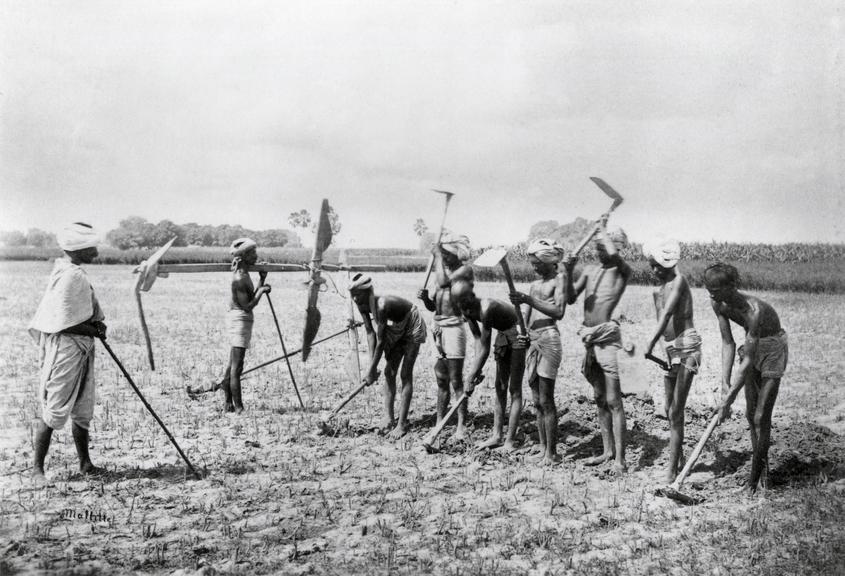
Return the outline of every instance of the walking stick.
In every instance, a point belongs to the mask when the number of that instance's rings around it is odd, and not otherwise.
[[[192,473],[198,479],[202,479],[201,475],[197,472],[167,428],[144,397],[122,364],[104,338],[101,337],[100,340],[102,345],[112,358],[123,374],[132,388],[144,405],[160,426],[185,462]]]
[[[280,341],[283,353],[292,382],[294,388],[301,407],[303,409],[305,409],[292,369],[277,317],[269,293],[266,294],[267,301],[271,311]]]

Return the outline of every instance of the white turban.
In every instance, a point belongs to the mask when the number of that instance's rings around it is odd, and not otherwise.
[[[564,254],[564,248],[552,240],[545,238],[541,238],[533,241],[527,248],[527,254],[536,256],[541,261],[545,263],[556,263],[560,262]]]
[[[621,228],[617,227],[607,231],[607,235],[609,239],[613,242],[617,249],[623,249],[628,245],[628,241],[627,234]]]
[[[460,261],[467,261],[470,257],[470,241],[468,237],[464,235],[457,235],[448,231],[445,231],[441,240],[441,248],[445,251],[455,255]]]
[[[677,240],[665,238],[660,238],[647,243],[644,247],[644,252],[646,256],[651,258],[663,268],[671,268],[675,266],[680,258],[680,245]]]
[[[348,289],[350,292],[367,290],[372,288],[372,278],[359,273],[354,276],[348,287]]]
[[[98,246],[99,242],[99,236],[92,226],[88,224],[80,222],[75,222],[64,227],[58,235],[58,243],[62,250],[69,251],[77,251]]]
[[[257,247],[257,243],[250,238],[244,237],[245,238],[240,238],[233,241],[230,247],[230,254],[235,257],[239,257],[246,253],[249,250]]]

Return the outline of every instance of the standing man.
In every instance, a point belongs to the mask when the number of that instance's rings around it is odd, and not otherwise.
[[[525,363],[526,338],[517,336],[517,311],[510,304],[494,299],[478,299],[473,291],[473,285],[465,280],[458,280],[452,284],[451,297],[467,321],[475,340],[475,355],[465,393],[470,395],[481,378],[481,372],[489,356],[493,330],[498,331],[494,346],[496,366],[494,418],[493,429],[489,439],[480,444],[478,448],[493,448],[501,446],[503,451],[508,452],[515,450],[515,440],[522,408],[522,381]],[[508,422],[507,436],[503,435],[508,390],[511,395],[511,404]]]
[[[564,316],[566,304],[569,295],[565,286],[563,274],[559,274],[557,266],[564,254],[563,248],[550,239],[534,240],[528,247],[529,260],[535,272],[540,278],[531,283],[529,294],[514,291],[510,295],[510,300],[517,307],[524,305],[528,307],[526,322],[530,339],[527,360],[528,378],[537,411],[537,424],[540,448],[543,452],[543,462],[548,465],[560,462],[561,457],[556,453],[558,425],[557,411],[554,397],[555,381],[562,357],[562,345],[557,323]],[[571,287],[571,277],[566,282]]]
[[[750,475],[747,487],[753,493],[760,487],[766,488],[768,479],[768,452],[771,434],[771,419],[781,380],[788,362],[788,347],[787,336],[780,323],[778,315],[768,303],[756,297],[738,291],[739,275],[735,267],[722,263],[716,263],[705,270],[704,277],[705,285],[710,295],[712,306],[718,320],[722,339],[722,382],[723,404],[719,407],[720,423],[729,417],[731,406],[741,388],[745,386],[746,416],[749,424],[753,451]],[[731,320],[746,331],[745,343],[739,348],[740,364],[731,384],[731,378],[736,348],[730,325]]]
[[[593,386],[603,444],[603,454],[586,460],[583,464],[591,466],[614,460],[613,471],[620,474],[626,471],[625,452],[626,425],[619,378],[617,354],[621,347],[621,334],[618,322],[611,320],[612,313],[622,296],[629,280],[631,272],[629,265],[623,260],[619,252],[627,243],[627,237],[620,228],[608,233],[606,229],[608,214],[604,214],[599,223],[598,239],[595,244],[599,265],[588,267],[577,280],[570,295],[569,304],[575,303],[578,295],[585,291],[583,324],[578,331],[586,350],[583,366],[583,374]],[[574,259],[568,258],[565,264],[568,271],[574,266]]]
[[[450,398],[450,384],[456,398],[460,398],[463,393],[463,371],[467,340],[464,325],[464,319],[451,299],[450,290],[453,283],[458,280],[474,281],[473,270],[466,263],[470,256],[470,243],[466,236],[458,236],[447,232],[443,237],[440,245],[433,248],[433,252],[436,287],[434,300],[430,298],[428,291],[424,287],[417,294],[428,310],[435,313],[432,329],[437,356],[434,367],[438,387],[437,410],[437,423],[441,421],[447,412]],[[467,435],[466,422],[467,408],[465,403],[458,411],[458,423],[454,438],[462,441]]]
[[[259,286],[255,289],[249,274],[250,268],[258,261],[256,242],[248,238],[240,238],[232,242],[230,252],[233,258],[232,263],[231,299],[226,317],[226,327],[230,344],[229,361],[221,381],[215,388],[223,388],[225,395],[225,412],[242,412],[244,408],[242,401],[241,378],[246,350],[250,345],[254,321],[253,309],[259,304],[262,295],[271,291],[271,287],[265,283],[267,272],[259,272]]]
[[[29,327],[29,332],[38,343],[40,350],[40,401],[42,414],[35,436],[33,479],[37,482],[45,481],[44,464],[54,430],[63,428],[69,418],[72,422],[72,434],[78,457],[81,472],[87,475],[103,473],[102,469],[93,465],[89,453],[89,425],[93,415],[95,403],[95,386],[94,367],[95,347],[94,338],[106,338],[106,330],[103,315],[93,289],[81,264],[90,264],[98,255],[98,235],[88,223],[76,222],[63,229],[59,236],[59,244],[67,256],[56,260],[43,297]]]
[[[689,284],[685,276],[677,270],[676,265],[680,258],[680,245],[677,240],[667,239],[646,247],[644,251],[649,260],[650,267],[661,284],[652,292],[658,323],[645,352],[646,356],[650,355],[662,334],[670,369],[664,375],[665,403],[665,413],[670,425],[669,459],[666,474],[666,483],[672,484],[683,465],[683,452],[685,405],[692,381],[700,366],[702,341],[693,324],[693,301]]]
[[[402,382],[398,422],[388,436],[392,439],[399,439],[409,431],[408,415],[413,391],[413,369],[420,347],[427,335],[425,324],[416,306],[403,298],[389,295],[379,296],[374,294],[371,278],[358,273],[354,276],[348,289],[360,312],[366,331],[371,360],[369,369],[362,382],[368,385],[374,383],[378,376],[377,368],[382,356],[386,357],[384,395],[385,414],[382,429],[389,430],[394,424],[394,402],[396,394],[396,377],[398,372]]]

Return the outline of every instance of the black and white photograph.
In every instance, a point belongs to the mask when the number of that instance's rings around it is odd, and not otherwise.
[[[221,576],[228,575],[709,575],[845,575],[845,4],[831,0],[701,1],[264,0],[108,1],[4,0],[0,8],[0,574]]]

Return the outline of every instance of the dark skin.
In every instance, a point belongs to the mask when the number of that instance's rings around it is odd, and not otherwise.
[[[471,266],[466,265],[454,254],[436,246],[433,250],[436,287],[434,300],[430,298],[428,290],[422,289],[416,294],[428,310],[442,316],[458,316],[461,314],[451,300],[450,289],[453,282],[460,280],[473,281],[474,276]],[[438,387],[437,410],[437,422],[439,423],[447,413],[450,399],[450,385],[457,399],[463,394],[463,378],[464,358],[437,358],[434,368]],[[465,403],[458,411],[458,423],[454,437],[457,441],[467,437],[466,423],[467,415],[467,408]]]
[[[390,429],[396,421],[395,427],[387,436],[392,439],[399,439],[409,431],[408,415],[413,394],[413,369],[419,350],[419,344],[410,343],[405,346],[397,346],[387,355],[384,373],[385,383],[383,390],[385,415],[382,426],[383,431]],[[371,359],[368,371],[362,382],[369,386],[378,379],[378,365],[385,352],[385,335],[388,321],[399,322],[406,318],[414,304],[402,298],[388,295],[380,296],[373,294],[372,289],[351,291],[351,295],[361,315],[367,336]],[[394,402],[396,395],[396,379],[398,373],[402,383],[399,410],[399,419],[395,421]]]
[[[529,260],[539,279],[532,282],[528,294],[517,292],[510,293],[510,301],[517,306],[527,307],[527,324],[529,329],[537,329],[551,320],[557,322],[564,317],[567,298],[571,290],[571,274],[558,274],[557,264],[544,262],[534,255],[530,255]],[[537,425],[540,445],[543,455],[543,462],[548,465],[559,463],[562,458],[556,453],[558,421],[554,397],[555,379],[536,375],[529,383],[537,410]]]
[[[496,398],[493,429],[490,438],[479,444],[479,448],[500,448],[507,453],[515,450],[515,438],[523,405],[522,392],[522,379],[524,370],[527,341],[526,337],[520,337],[519,341],[510,351],[497,361],[495,386]],[[465,393],[470,395],[481,378],[481,372],[491,352],[492,330],[507,331],[517,324],[517,313],[513,306],[501,301],[492,299],[479,299],[469,290],[460,296],[459,306],[468,323],[475,340],[475,355]],[[511,396],[511,405],[508,420],[507,435],[503,435],[508,391]]]
[[[34,459],[32,477],[38,482],[45,481],[44,463],[52,439],[53,429],[46,425],[43,420],[39,420],[35,436]],[[103,468],[96,467],[91,461],[89,451],[89,435],[88,430],[72,422],[72,434],[80,465],[80,471],[87,475],[95,475],[104,472]],[[103,322],[91,319],[61,331],[65,333],[100,338],[105,341],[107,328]],[[65,251],[72,264],[78,265],[91,263],[98,255],[98,251],[96,247],[75,251]]]
[[[750,430],[753,454],[747,487],[752,493],[760,487],[766,488],[768,472],[768,452],[771,435],[771,419],[780,384],[780,378],[764,377],[753,367],[759,339],[777,335],[782,329],[777,313],[768,303],[751,295],[738,291],[734,283],[714,275],[705,275],[705,284],[711,298],[712,308],[718,319],[722,341],[722,380],[723,402],[718,409],[720,423],[730,417],[730,408],[740,390],[745,386],[746,414]],[[742,358],[735,374],[731,375],[736,349],[731,329],[731,321],[741,326],[746,332]]]
[[[653,259],[649,259],[649,263],[653,273],[661,284],[655,291],[653,295],[658,324],[644,354],[651,354],[662,334],[665,342],[672,342],[680,334],[693,327],[693,317],[692,296],[688,281],[675,267],[664,268]],[[669,460],[666,475],[666,483],[672,483],[682,467],[682,454],[684,435],[684,409],[694,374],[682,364],[664,375],[665,403],[665,412],[670,425]]]
[[[236,307],[245,311],[251,311],[258,305],[263,294],[270,293],[271,287],[265,283],[267,272],[259,272],[259,285],[255,289],[249,274],[249,268],[256,263],[258,258],[256,249],[252,248],[244,253],[238,266],[233,272],[231,287],[232,301]],[[246,348],[233,346],[230,350],[229,361],[219,386],[225,392],[225,411],[239,413],[243,411],[241,382]]]
[[[601,218],[597,241],[595,247],[600,265],[584,271],[573,286],[568,303],[573,304],[582,292],[587,292],[584,302],[584,326],[592,327],[610,321],[612,313],[622,296],[631,274],[631,269],[621,257],[606,231],[607,214]],[[620,384],[617,376],[604,374],[599,366],[587,377],[593,387],[603,442],[603,453],[597,457],[584,460],[585,465],[598,465],[611,460],[614,461],[613,469],[617,472],[624,472],[627,468],[625,461],[625,445],[626,425]],[[563,264],[568,268],[574,266],[574,261],[568,257]]]

